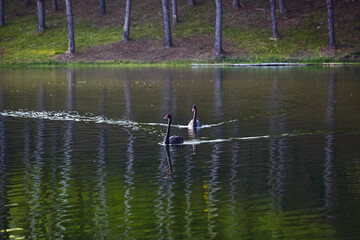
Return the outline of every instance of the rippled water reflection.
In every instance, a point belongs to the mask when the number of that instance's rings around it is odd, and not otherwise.
[[[0,239],[8,239],[207,239],[356,239],[359,235],[360,208],[358,204],[360,197],[360,94],[359,67],[345,68],[317,68],[161,69],[154,68],[138,69],[87,68],[73,69],[0,69]],[[164,146],[162,142],[165,135],[166,123],[163,118],[168,112],[174,116],[172,133],[183,136],[185,143],[181,146]],[[198,115],[204,127],[195,131],[186,128],[192,115],[191,108],[195,102],[198,107]]]

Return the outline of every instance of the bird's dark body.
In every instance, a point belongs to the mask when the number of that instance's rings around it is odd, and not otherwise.
[[[182,137],[180,136],[170,136],[170,127],[172,119],[172,118],[171,114],[167,114],[164,118],[164,119],[168,119],[168,125],[165,139],[164,140],[164,144],[168,145],[169,144],[182,144],[184,142]]]
[[[184,142],[182,137],[180,136],[171,136],[169,139],[169,144],[180,144]]]

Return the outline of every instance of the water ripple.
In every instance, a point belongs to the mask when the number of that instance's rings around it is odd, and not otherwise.
[[[64,112],[46,111],[36,111],[20,109],[21,110],[6,110],[0,113],[1,116],[8,117],[35,119],[49,120],[56,121],[69,121],[89,123],[104,124],[114,125],[118,125],[132,128],[136,130],[142,126],[168,126],[164,123],[143,123],[130,120],[125,118],[116,120],[107,118],[104,116],[99,116],[89,113],[82,115],[75,111]],[[225,121],[217,123],[211,124],[206,124],[201,127],[203,128],[210,128],[219,126],[231,123],[238,121],[234,118],[233,120]],[[172,127],[177,128],[188,128],[188,125],[172,125]]]

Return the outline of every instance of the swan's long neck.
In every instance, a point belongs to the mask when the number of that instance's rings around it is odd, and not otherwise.
[[[164,143],[167,144],[169,144],[170,128],[171,122],[171,118],[169,118],[168,121],[168,123],[166,135]]]
[[[197,127],[197,110],[195,107],[193,117],[193,127]]]

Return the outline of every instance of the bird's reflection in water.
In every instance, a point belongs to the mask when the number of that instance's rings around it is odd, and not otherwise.
[[[176,150],[180,150],[184,147],[181,145],[164,145],[164,149],[166,154],[167,161],[167,165],[164,167],[165,171],[167,174],[166,178],[171,178],[171,174],[173,171],[173,166],[171,158],[171,152]]]
[[[198,137],[198,133],[200,129],[196,128],[188,128],[188,133],[190,138],[195,139]]]
[[[169,174],[165,177],[167,178],[171,178],[171,174],[173,170],[172,167],[170,152],[170,148],[169,145],[165,145],[164,148],[166,153],[167,161],[167,166],[165,166],[165,172]]]
[[[194,139],[194,140],[198,138],[198,134],[200,130],[200,128],[188,128],[188,133],[190,138]],[[194,144],[192,145],[193,149],[193,155],[195,155],[197,150],[197,144]]]

